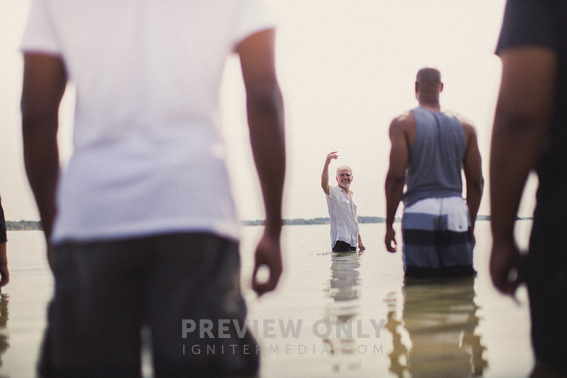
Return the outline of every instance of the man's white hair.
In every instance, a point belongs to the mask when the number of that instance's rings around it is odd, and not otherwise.
[[[344,170],[345,169],[349,170],[349,171],[352,177],[353,175],[352,169],[348,166],[342,165],[344,166],[339,166],[336,170],[336,176],[338,179],[340,171]]]

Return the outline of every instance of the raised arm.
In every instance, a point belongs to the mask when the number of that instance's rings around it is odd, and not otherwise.
[[[467,148],[463,162],[464,173],[466,181],[467,195],[467,204],[471,220],[471,226],[474,233],[475,223],[483,192],[484,184],[484,180],[482,172],[482,160],[478,146],[478,140],[475,128],[472,124],[467,121],[461,121],[467,142]]]
[[[246,90],[248,118],[252,150],[261,186],[266,214],[266,221],[264,233],[256,249],[252,287],[259,295],[274,290],[282,272],[281,247],[280,239],[282,223],[282,201],[285,170],[285,139],[283,101],[276,75],[274,50],[275,32],[270,29],[253,34],[240,43],[236,50],[240,56],[243,77]],[[270,272],[269,279],[265,282],[259,282],[257,275],[258,269],[262,266],[267,266]]]
[[[386,247],[389,252],[397,252],[397,243],[393,226],[397,209],[402,198],[405,181],[405,172],[409,158],[409,150],[408,129],[413,121],[413,117],[408,113],[393,120],[390,125],[389,134],[391,145],[389,169],[386,178],[385,184],[386,206],[386,232],[385,241]]]
[[[506,50],[501,54],[502,64],[502,78],[493,128],[490,163],[491,220],[493,239],[493,245],[490,262],[490,271],[493,283],[501,292],[513,295],[517,287],[522,282],[521,257],[514,239],[514,225],[524,186],[530,170],[534,168],[539,158],[544,140],[550,125],[555,95],[555,87],[557,72],[557,57],[553,51],[545,48],[528,46]],[[509,275],[515,271],[516,275]]]
[[[57,140],[58,118],[59,105],[65,89],[67,77],[63,61],[57,56],[35,53],[24,53],[24,70],[23,87],[21,103],[24,158],[26,173],[38,207],[44,233],[48,242],[56,212],[55,197],[59,168],[59,160]]]
[[[321,179],[321,186],[325,193],[325,194],[329,195],[329,185],[328,168],[330,164],[331,161],[338,158],[337,152],[335,151],[330,153],[329,153],[326,158],[323,169]]]

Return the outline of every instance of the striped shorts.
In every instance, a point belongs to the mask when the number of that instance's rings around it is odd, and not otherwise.
[[[473,267],[473,239],[470,218],[465,201],[460,197],[449,197],[447,198],[430,198],[419,201],[404,209],[402,221],[403,249],[404,270],[406,276],[417,277],[454,277],[475,275],[476,272]]]

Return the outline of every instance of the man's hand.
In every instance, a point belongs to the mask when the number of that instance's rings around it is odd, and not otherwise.
[[[358,243],[359,251],[361,252],[365,250],[365,247],[362,241],[360,234],[358,236]]]
[[[267,292],[272,291],[276,288],[283,269],[282,266],[281,252],[280,239],[268,236],[269,235],[264,234],[257,246],[255,254],[255,263],[252,280],[252,289],[260,296]],[[265,265],[269,271],[269,276],[267,280],[259,283],[257,275],[259,268]]]
[[[0,286],[2,286],[2,287],[8,284],[9,280],[9,276],[10,276],[9,272],[8,267],[7,265],[1,265],[0,268],[0,274],[1,278],[0,282]]]
[[[387,251],[393,253],[397,252],[397,242],[395,236],[395,230],[391,227],[387,228],[386,232],[385,241]]]
[[[10,275],[7,264],[3,265],[0,265],[0,277],[1,275],[0,285],[1,287],[6,286],[9,282]]]
[[[513,241],[506,243],[494,243],[490,259],[490,272],[493,284],[502,293],[511,295],[513,297],[518,286],[524,282],[523,262],[523,258]]]
[[[327,195],[329,195],[328,170],[331,160],[339,158],[338,157],[337,152],[335,151],[328,154],[325,161],[324,166],[322,173],[321,180],[321,186],[324,191]]]
[[[330,164],[331,160],[338,159],[337,151],[336,151],[329,153],[326,158],[325,165],[326,166],[328,166]]]
[[[2,242],[1,244],[0,242],[0,286],[4,286],[8,284],[10,276],[8,265],[6,242]]]

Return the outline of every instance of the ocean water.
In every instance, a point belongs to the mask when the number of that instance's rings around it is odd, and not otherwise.
[[[367,249],[363,254],[334,254],[330,252],[329,225],[285,226],[283,236],[285,270],[277,290],[258,299],[250,288],[254,247],[263,227],[244,227],[241,247],[243,292],[249,309],[248,324],[259,340],[262,355],[260,377],[432,377],[528,377],[533,365],[533,357],[530,344],[528,300],[525,288],[520,288],[517,302],[498,294],[492,286],[488,273],[488,261],[490,249],[490,222],[477,222],[474,266],[479,273],[475,279],[423,284],[404,284],[401,253],[389,254],[383,246],[384,224],[361,224],[361,234]],[[11,281],[2,291],[0,302],[0,377],[33,377],[45,322],[45,311],[52,292],[52,279],[44,254],[44,240],[40,231],[14,231],[7,234]],[[531,221],[518,221],[517,233],[521,247],[526,247]],[[151,377],[149,362],[144,360],[144,375]]]

